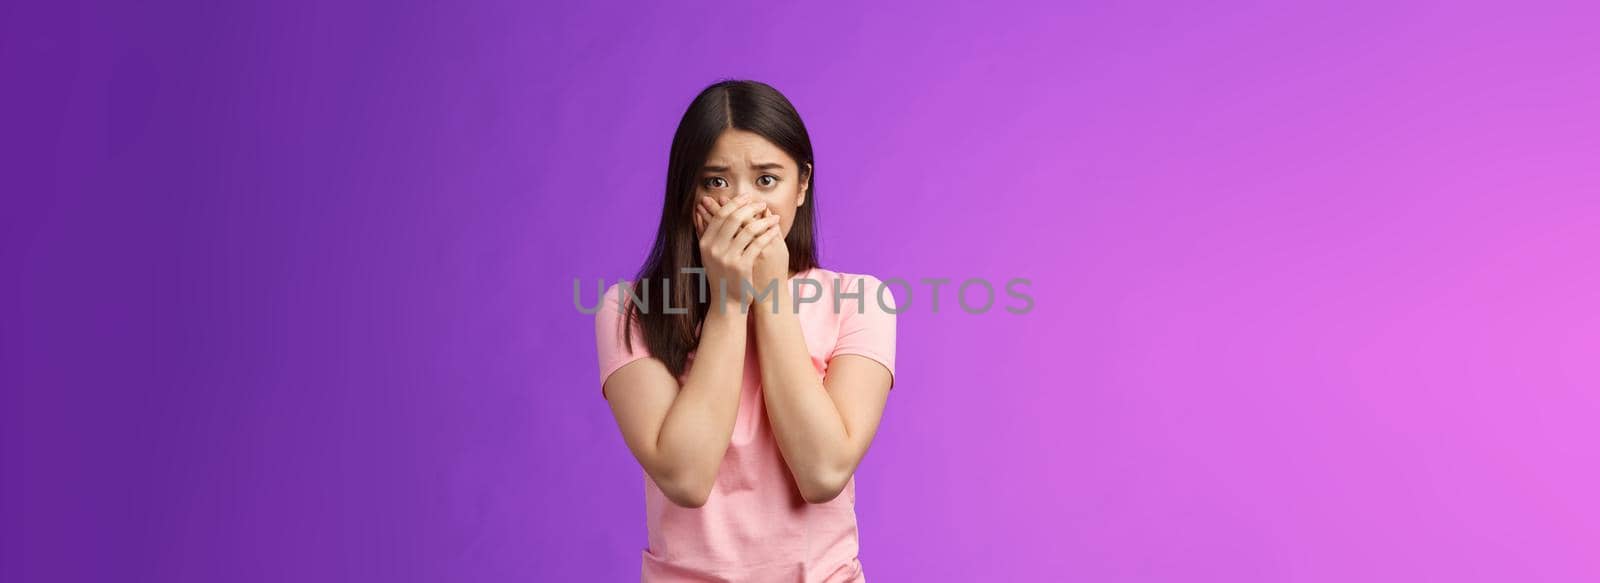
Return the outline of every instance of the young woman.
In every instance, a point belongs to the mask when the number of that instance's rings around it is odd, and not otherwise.
[[[814,162],[808,133],[791,103],[771,86],[751,81],[724,81],[709,86],[695,98],[681,120],[671,145],[665,198],[653,248],[633,283],[610,286],[595,317],[602,396],[608,400],[625,442],[645,473],[648,547],[643,550],[642,581],[863,582],[855,512],[854,473],[874,437],[893,382],[896,308],[892,294],[874,277],[822,269],[816,256]]]

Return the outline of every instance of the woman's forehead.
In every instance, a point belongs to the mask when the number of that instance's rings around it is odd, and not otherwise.
[[[719,137],[707,157],[706,166],[736,169],[789,166],[788,157],[785,152],[757,134],[736,129],[726,131]]]

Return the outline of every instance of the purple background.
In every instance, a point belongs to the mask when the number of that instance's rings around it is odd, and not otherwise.
[[[899,377],[876,442],[858,473],[862,560],[871,581],[1575,581],[1600,579],[1600,260],[1600,13],[1582,6],[1376,2],[1287,7],[1264,3],[926,7],[915,4],[635,7],[512,3],[222,6],[8,3],[0,12],[4,186],[0,345],[4,490],[0,577],[6,581],[620,581],[637,579],[645,532],[641,477],[598,390],[591,319],[572,308],[572,278],[628,277],[642,260],[656,223],[671,132],[691,96],[718,77],[760,78],[787,93],[814,138],[825,266],[886,277],[1032,278],[1033,313],[968,315],[919,284],[900,322]]]

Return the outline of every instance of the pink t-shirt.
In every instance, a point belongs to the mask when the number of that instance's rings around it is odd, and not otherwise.
[[[765,411],[755,338],[748,339],[742,389],[734,432],[707,502],[700,508],[681,507],[667,499],[646,472],[644,478],[649,546],[642,551],[642,583],[701,581],[815,583],[865,582],[858,550],[854,476],[837,498],[822,504],[808,504],[801,496],[780,453]],[[879,297],[880,282],[875,277],[814,268],[793,277],[815,279],[822,287],[819,301],[801,304],[798,316],[814,368],[819,376],[825,375],[831,358],[844,354],[858,354],[882,363],[893,375],[895,351],[895,299],[887,287]],[[650,356],[637,325],[633,327],[632,354],[623,345],[618,283],[608,289],[596,318],[597,351],[603,397],[605,379],[628,362]],[[863,291],[862,298],[841,297],[837,312],[834,308],[834,289],[841,284],[846,295]],[[817,294],[817,287],[802,283],[799,291],[808,298]],[[658,294],[650,306],[659,310]],[[763,303],[761,309],[771,310],[771,303]]]

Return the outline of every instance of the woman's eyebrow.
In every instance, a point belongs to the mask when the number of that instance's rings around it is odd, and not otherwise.
[[[759,170],[783,169],[784,165],[780,163],[768,163],[751,164],[750,168]],[[702,172],[725,172],[731,168],[727,166],[719,166],[707,165],[702,168]]]

